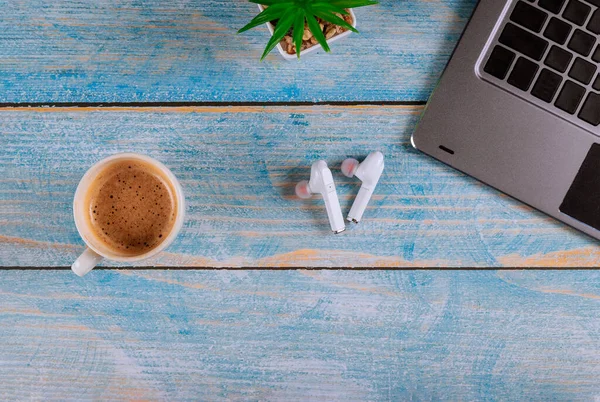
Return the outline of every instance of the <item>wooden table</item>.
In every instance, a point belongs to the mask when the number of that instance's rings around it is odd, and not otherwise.
[[[588,270],[514,270],[518,267],[596,267],[600,260],[598,243],[414,151],[408,141],[425,103],[474,7],[476,0],[384,1],[379,6],[356,10],[360,33],[335,44],[331,55],[317,55],[289,64],[273,52],[264,63],[257,62],[268,37],[264,28],[241,35],[233,34],[256,13],[256,6],[240,0],[118,0],[84,1],[0,0],[0,266],[0,388],[1,399],[232,399],[315,400],[490,399],[593,399],[600,391],[600,273]],[[81,279],[66,269],[84,248],[72,220],[71,201],[80,177],[93,162],[120,151],[142,152],[163,161],[180,178],[190,207],[182,233],[168,251],[134,269],[111,263]],[[311,162],[323,157],[333,165],[343,211],[347,211],[360,184],[339,175],[339,164],[348,155],[361,158],[374,149],[386,153],[386,169],[363,222],[337,237],[329,234],[322,200],[298,201],[293,194],[294,183],[308,177]]]

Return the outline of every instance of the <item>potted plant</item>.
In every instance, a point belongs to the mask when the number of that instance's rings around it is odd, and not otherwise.
[[[277,47],[282,56],[288,60],[322,48],[327,52],[330,52],[329,43],[342,38],[353,32],[359,33],[356,29],[356,19],[352,8],[378,4],[373,0],[248,0],[252,3],[257,3],[261,12],[252,21],[237,32],[241,33],[265,23],[272,35],[261,57],[261,62],[273,48]]]

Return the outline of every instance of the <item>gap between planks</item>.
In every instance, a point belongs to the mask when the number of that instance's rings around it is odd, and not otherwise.
[[[236,109],[240,111],[255,112],[262,111],[266,108],[292,108],[307,107],[312,108],[318,106],[337,107],[349,109],[361,109],[368,110],[380,107],[395,109],[408,109],[423,108],[427,102],[422,101],[414,102],[397,101],[393,102],[375,102],[367,101],[365,102],[165,102],[119,103],[56,103],[48,104],[26,103],[0,103],[0,111],[54,112],[91,111],[99,111],[104,110],[113,112],[128,111],[135,111],[146,112],[150,111],[173,112],[221,112],[225,110]]]
[[[534,267],[452,267],[448,268],[444,267],[389,267],[387,268],[375,267],[285,267],[281,268],[277,267],[216,267],[182,266],[134,266],[122,267],[96,266],[93,271],[103,270],[116,271],[208,271],[450,271],[454,272],[471,271],[566,271],[574,270],[581,271],[597,271],[598,267]],[[5,267],[0,267],[0,271],[27,270],[52,271],[71,271],[70,267],[63,266],[47,267],[32,267],[9,266]]]

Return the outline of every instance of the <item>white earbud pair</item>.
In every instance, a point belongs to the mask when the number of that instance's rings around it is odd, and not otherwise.
[[[297,196],[304,199],[309,198],[314,194],[321,194],[324,200],[332,231],[337,234],[345,231],[345,225],[331,171],[324,160],[314,162],[311,168],[311,176],[309,181],[302,181],[296,185],[296,192]],[[348,221],[358,223],[361,219],[369,201],[384,169],[384,155],[380,152],[372,152],[361,164],[355,159],[346,159],[342,164],[341,169],[343,174],[348,177],[356,176],[362,181],[362,185],[347,217]]]

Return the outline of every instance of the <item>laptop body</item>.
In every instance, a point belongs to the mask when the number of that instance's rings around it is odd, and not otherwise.
[[[443,74],[428,103],[411,140],[415,148],[595,238],[600,239],[600,71],[600,0],[480,0]]]

